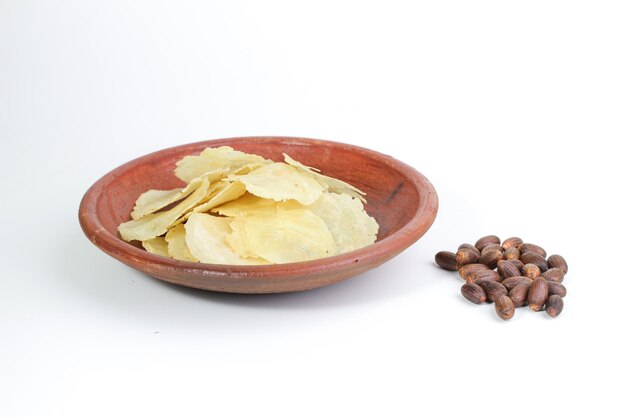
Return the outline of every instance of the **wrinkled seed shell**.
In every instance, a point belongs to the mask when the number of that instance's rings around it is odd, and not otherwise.
[[[547,314],[554,318],[558,316],[562,312],[564,305],[563,300],[561,296],[554,294],[556,295],[551,295],[548,299],[546,303],[546,310]]]
[[[566,296],[567,292],[566,287],[562,284],[558,282],[552,281],[547,281],[548,287],[548,294],[549,296],[554,295],[558,295],[562,298]]]
[[[505,251],[511,248],[516,248],[523,243],[522,239],[518,237],[510,237],[502,242],[502,247]]]
[[[490,244],[494,243],[499,245],[501,241],[500,241],[499,237],[498,237],[494,235],[488,235],[478,239],[474,246],[480,251],[482,251],[484,247],[485,247]]]
[[[501,283],[507,290],[511,291],[516,286],[521,284],[525,284],[529,285],[532,283],[532,279],[529,278],[524,276],[515,276],[504,279]]]
[[[476,304],[480,304],[486,301],[487,297],[485,292],[482,287],[476,284],[472,283],[466,283],[461,288],[461,292],[464,297],[471,302]]]
[[[456,271],[458,268],[456,262],[456,254],[448,251],[439,251],[435,256],[435,262],[442,268],[447,270]]]
[[[470,249],[465,248],[463,249],[459,249],[456,254],[456,263],[459,267],[463,265],[477,263],[479,259],[479,255],[475,252]]]
[[[548,285],[546,280],[542,277],[537,277],[530,285],[527,298],[527,301],[530,309],[534,311],[540,311],[544,305],[548,297]]]
[[[495,301],[497,297],[501,296],[505,296],[509,293],[504,286],[498,282],[494,281],[480,281],[476,283],[481,286],[487,295],[487,299],[491,301]]]
[[[516,268],[512,262],[505,260],[500,260],[497,264],[498,272],[502,277],[503,279],[516,276],[520,276],[521,272]]]
[[[501,277],[496,271],[488,270],[483,271],[476,271],[468,274],[466,280],[471,283],[471,282],[478,283],[481,281],[488,281],[501,282]]]
[[[517,285],[510,290],[508,295],[511,299],[516,307],[521,307],[525,305],[527,301],[527,297],[530,285],[530,284],[524,283]]]
[[[467,243],[462,243],[464,244],[459,245],[458,250],[464,249],[468,249],[473,251],[474,252],[479,256],[480,256],[480,252],[476,247],[472,245]]]
[[[504,254],[504,259],[509,260],[514,260],[519,259],[521,255],[520,251],[516,248],[515,247],[511,247],[511,248],[505,250]]]
[[[482,253],[493,250],[497,250],[501,252],[503,252],[503,248],[498,244],[492,243],[494,244],[490,244],[483,248],[481,252]]]
[[[490,269],[486,266],[482,264],[478,263],[474,264],[469,264],[461,266],[458,270],[459,275],[463,278],[466,279],[469,274],[479,270],[485,271],[489,271]]]
[[[551,268],[541,274],[547,281],[562,282],[564,278],[564,272],[559,268]]]
[[[530,263],[523,266],[521,271],[521,275],[534,279],[537,277],[541,275],[541,271],[539,267],[534,264]]]
[[[567,274],[568,270],[568,266],[566,261],[565,260],[561,255],[555,254],[550,256],[547,260],[549,268],[558,268],[563,271],[564,274]]]
[[[534,252],[540,255],[545,258],[547,255],[546,251],[541,247],[537,245],[530,243],[522,243],[518,248],[522,254],[526,253],[527,252]]]
[[[520,272],[524,265],[519,259],[510,259],[512,260],[508,260],[513,263],[513,264]]]
[[[502,252],[495,250],[483,251],[478,262],[485,265],[491,269],[493,269],[497,266],[497,262],[503,258]]]
[[[532,252],[526,252],[521,254],[520,259],[524,264],[530,264],[528,263],[534,264],[538,266],[542,272],[546,271],[548,268],[548,264],[545,258],[539,254]]]
[[[508,320],[514,316],[515,310],[515,306],[513,301],[506,295],[502,295],[495,299],[495,306],[496,312],[499,317],[504,320]]]
[[[507,320],[513,317],[515,308],[527,304],[531,310],[538,311],[545,307],[546,312],[552,317],[558,316],[563,308],[563,298],[567,293],[566,287],[561,283],[568,270],[568,266],[563,256],[555,254],[546,259],[546,251],[540,246],[530,243],[523,243],[522,239],[517,237],[508,238],[500,244],[500,239],[494,235],[488,235],[478,240],[475,245],[465,243],[459,246],[457,253],[443,251],[436,253],[435,262],[445,270],[456,270],[468,282],[460,288],[462,295],[471,302],[481,304],[487,300],[494,301],[497,314],[500,318]],[[497,272],[492,270],[497,267]]]

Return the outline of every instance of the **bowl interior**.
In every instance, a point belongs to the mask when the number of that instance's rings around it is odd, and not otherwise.
[[[257,154],[275,161],[283,161],[283,152],[306,165],[321,169],[322,173],[345,181],[366,192],[367,203],[365,207],[368,213],[376,219],[380,226],[378,241],[383,239],[401,229],[415,214],[420,204],[420,195],[412,179],[402,170],[396,169],[392,164],[400,162],[368,150],[331,142],[310,140],[305,141],[289,138],[245,138],[212,141],[210,146],[228,145],[239,151]],[[116,170],[115,179],[104,184],[97,202],[96,210],[102,226],[111,233],[117,236],[117,228],[119,224],[130,219],[130,213],[138,196],[149,189],[168,189],[184,186],[183,182],[173,175],[175,163],[186,155],[197,154],[206,147],[207,143],[195,143],[150,154],[136,160]]]

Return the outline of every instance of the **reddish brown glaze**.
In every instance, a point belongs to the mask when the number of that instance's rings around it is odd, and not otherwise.
[[[335,142],[291,137],[246,137],[199,142],[162,150],[131,161],[115,169],[98,180],[84,195],[79,210],[79,220],[85,235],[100,249],[129,266],[159,279],[181,285],[208,290],[239,293],[272,293],[308,290],[338,282],[378,266],[395,256],[419,239],[429,228],[436,217],[438,202],[435,190],[425,177],[409,166],[391,157],[363,148]],[[215,265],[180,261],[151,254],[139,247],[122,241],[117,232],[118,224],[130,220],[130,213],[138,196],[149,189],[168,189],[184,185],[173,173],[175,162],[187,155],[198,153],[206,147],[227,145],[241,151],[257,154],[281,162],[283,152],[306,165],[320,168],[324,174],[349,182],[367,193],[366,210],[379,222],[380,228],[377,243],[364,248],[329,258],[305,262],[264,266]]]

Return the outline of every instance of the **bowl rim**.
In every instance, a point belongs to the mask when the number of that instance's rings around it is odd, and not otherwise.
[[[80,225],[84,233],[95,246],[117,259],[116,254],[122,253],[131,260],[160,269],[186,270],[196,273],[219,273],[231,275],[235,274],[249,277],[278,279],[292,277],[294,269],[314,273],[328,272],[329,268],[338,269],[348,268],[356,262],[365,262],[394,256],[412,244],[425,234],[434,222],[438,209],[438,196],[433,186],[428,179],[412,167],[390,156],[360,146],[326,140],[287,136],[248,136],[206,140],[179,145],[152,152],[129,161],[111,170],[95,182],[86,192],[81,200],[78,213]],[[102,224],[97,213],[97,204],[102,195],[103,188],[115,180],[119,173],[131,169],[136,165],[149,161],[157,155],[175,152],[182,147],[223,146],[236,146],[238,142],[262,141],[279,140],[288,145],[296,145],[307,146],[311,144],[342,148],[363,154],[382,162],[404,174],[413,184],[418,193],[420,201],[417,210],[408,222],[398,230],[375,243],[359,249],[330,257],[294,263],[263,265],[247,265],[213,264],[177,260],[153,254],[132,245],[106,229]]]

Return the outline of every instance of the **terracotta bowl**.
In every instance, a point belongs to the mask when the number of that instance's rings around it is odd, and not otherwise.
[[[391,259],[419,239],[430,227],[436,216],[438,205],[437,195],[431,183],[413,168],[391,157],[364,148],[335,142],[291,137],[246,137],[199,142],[158,151],[131,161],[111,171],[96,182],[84,195],[79,210],[79,220],[85,235],[100,249],[123,263],[158,279],[185,286],[214,291],[241,293],[275,293],[307,290],[335,283],[369,270]],[[117,233],[118,224],[128,220],[136,198],[148,189],[168,189],[183,186],[182,182],[172,174],[176,161],[189,154],[197,154],[206,147],[227,145],[241,151],[253,153],[278,161],[282,159],[283,151],[306,165],[320,168],[324,174],[349,182],[367,193],[366,211],[376,219],[380,226],[377,243],[348,253],[322,259],[298,263],[258,266],[219,265],[179,261],[151,254],[140,247],[123,241]]]

